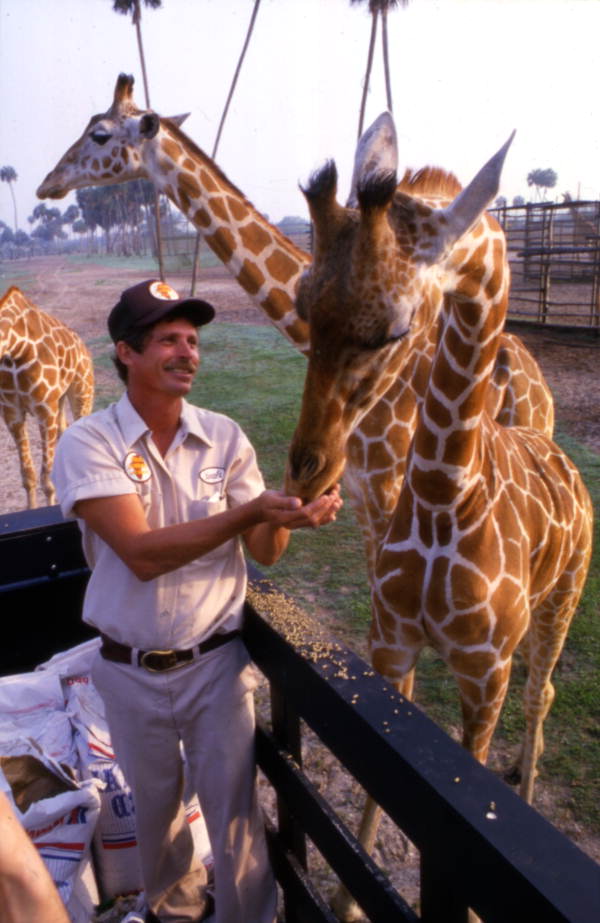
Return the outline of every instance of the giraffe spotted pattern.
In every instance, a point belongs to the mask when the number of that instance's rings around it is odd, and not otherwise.
[[[370,645],[373,666],[410,697],[414,667],[422,647],[434,646],[455,676],[462,704],[464,744],[484,763],[507,689],[513,652],[522,642],[529,662],[525,698],[526,732],[520,765],[522,796],[531,801],[537,759],[543,750],[542,726],[554,694],[550,680],[584,584],[590,557],[592,511],[589,496],[575,467],[548,435],[552,419],[543,403],[539,429],[501,425],[495,418],[498,397],[510,377],[502,336],[510,287],[504,233],[484,210],[496,194],[507,144],[463,191],[450,175],[430,168],[397,184],[394,176],[374,169],[372,156],[365,176],[357,163],[357,208],[344,208],[336,202],[336,167],[329,162],[305,190],[316,234],[315,260],[298,289],[298,310],[310,323],[311,349],[299,422],[290,447],[287,490],[310,500],[338,480],[351,432],[362,464],[384,479],[391,468],[387,447],[361,421],[404,382],[411,387],[400,420],[395,414],[403,399],[390,406],[384,428],[389,437],[397,426],[408,441],[404,478],[391,490],[387,516],[380,516],[371,568],[372,618]],[[390,116],[380,117],[389,136]]]
[[[42,456],[40,480],[48,505],[56,501],[50,474],[57,439],[66,426],[65,403],[69,402],[74,418],[89,414],[92,410],[94,394],[93,363],[87,348],[76,333],[56,319],[33,305],[16,286],[11,286],[0,300],[0,410],[18,450],[23,484],[29,508],[35,507],[37,479],[30,448],[26,425],[26,414],[36,416],[41,436]]]
[[[295,300],[302,274],[310,265],[310,256],[297,248],[279,229],[271,225],[224,173],[180,128],[180,119],[169,119],[137,108],[133,99],[133,77],[120,75],[116,83],[112,105],[104,114],[94,115],[81,135],[37,189],[40,197],[60,198],[70,190],[89,185],[122,182],[141,177],[147,177],[182,210],[251,298],[295,347],[307,354],[309,349],[309,325],[296,309]],[[434,338],[427,333],[419,343],[413,337],[414,354],[404,367],[402,380],[389,373],[387,392],[359,419],[357,415],[354,428],[344,444],[346,467],[345,481],[363,533],[370,573],[378,543],[395,502],[404,472],[408,447],[416,421],[417,406],[434,346]],[[551,431],[553,410],[551,397],[537,363],[517,338],[503,333],[490,392],[490,413],[508,426],[517,423]],[[396,287],[383,294],[391,304],[400,290]],[[406,233],[415,235],[408,225]],[[377,330],[371,332],[375,343]]]

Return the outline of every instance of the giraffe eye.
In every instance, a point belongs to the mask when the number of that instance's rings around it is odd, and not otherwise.
[[[404,333],[399,335],[393,334],[389,335],[387,331],[382,331],[369,340],[362,343],[362,347],[363,349],[376,351],[394,343],[405,335]]]
[[[101,130],[91,132],[90,136],[95,143],[101,146],[107,143],[110,139],[112,137],[111,134]]]

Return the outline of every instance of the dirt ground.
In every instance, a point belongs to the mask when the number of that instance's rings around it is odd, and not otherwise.
[[[105,316],[124,288],[144,278],[138,270],[110,270],[91,261],[74,266],[59,256],[0,265],[0,294],[15,282],[33,302],[77,331],[95,354],[99,338],[105,335]],[[519,333],[541,365],[555,398],[557,414],[563,429],[600,455],[600,341],[556,332],[519,329]],[[215,305],[219,322],[267,324],[261,313],[222,267],[202,270],[197,293]],[[357,787],[329,754],[324,754],[317,745],[309,745],[307,762],[318,785],[334,803],[351,827],[355,827],[361,801]],[[377,859],[408,900],[418,894],[418,858],[416,849],[385,819],[377,844]],[[589,836],[574,820],[568,807],[570,794],[547,785],[540,785],[536,791],[536,807],[595,860],[600,862],[600,838]],[[0,512],[12,512],[23,508],[24,498],[16,453],[5,426],[0,424],[0,450],[4,475],[0,484]],[[169,281],[182,293],[189,291],[189,278],[170,274]],[[327,872],[315,858],[320,877],[327,881]],[[30,427],[35,454],[37,438],[34,428]],[[39,494],[40,505],[44,505],[44,497]]]

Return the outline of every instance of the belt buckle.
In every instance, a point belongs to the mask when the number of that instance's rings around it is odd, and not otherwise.
[[[140,658],[140,665],[150,672],[164,672],[174,670],[186,665],[186,661],[177,661],[177,651],[172,650],[152,650],[144,652]],[[157,657],[166,659],[164,665],[156,667],[151,666],[147,658]]]

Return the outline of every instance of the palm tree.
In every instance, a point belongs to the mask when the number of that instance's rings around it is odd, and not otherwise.
[[[135,27],[143,79],[145,94],[146,107],[150,109],[149,93],[146,68],[141,29],[141,9],[140,0],[113,0],[113,10],[124,15],[131,14],[132,18],[132,23]],[[148,7],[155,9],[162,6],[162,0],[143,0],[144,4]]]
[[[555,171],[550,168],[545,169],[537,168],[530,171],[527,177],[527,182],[528,186],[534,186],[536,190],[538,201],[545,197],[541,189],[548,189],[556,187],[558,177]]]
[[[124,15],[131,14],[132,23],[135,27],[144,87],[146,108],[150,110],[150,100],[145,57],[141,29],[141,0],[113,0],[113,10]],[[157,253],[160,278],[164,281],[165,277],[163,255],[163,247],[160,220],[160,211],[159,194],[155,191],[155,225],[157,245]],[[154,9],[161,7],[163,0],[143,0],[145,6]]]
[[[12,166],[7,165],[0,168],[0,180],[8,183],[13,202],[15,235],[18,229],[17,210],[16,201],[13,186],[12,184],[17,180],[18,176],[15,170]]]
[[[254,0],[253,10],[242,49],[238,61],[220,121],[211,156],[213,160],[215,159],[220,139],[230,104],[234,94],[240,72],[251,38],[261,0]],[[201,235],[198,231],[196,238],[192,272],[192,276],[190,294],[194,295],[195,291],[197,270],[201,239]]]
[[[367,59],[367,65],[363,87],[359,118],[358,137],[362,136],[367,95],[369,88],[376,39],[378,18],[381,14],[383,58],[387,103],[388,111],[393,112],[392,100],[387,23],[387,12],[399,5],[406,7],[410,0],[350,0],[351,5],[368,2],[371,19],[371,31]]]

